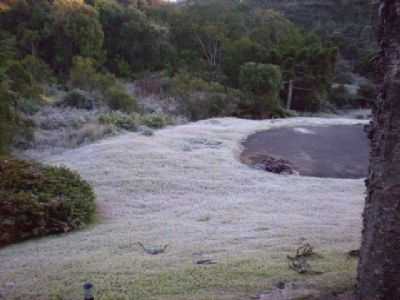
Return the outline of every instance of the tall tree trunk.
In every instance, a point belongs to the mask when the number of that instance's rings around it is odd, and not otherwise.
[[[364,225],[358,273],[358,300],[400,300],[400,0],[381,0],[379,9],[380,19],[380,26],[378,34],[381,51],[378,63],[382,77],[381,90],[374,109],[373,119],[370,130],[371,149],[369,177],[367,181],[367,187],[368,191],[364,213]]]
[[[293,92],[293,80],[289,80],[288,95],[286,105],[286,109],[289,110],[290,110],[292,106]]]

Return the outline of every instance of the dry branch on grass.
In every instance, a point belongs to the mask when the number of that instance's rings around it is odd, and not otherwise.
[[[302,245],[298,248],[297,248],[295,256],[289,256],[288,254],[287,258],[289,261],[289,268],[295,271],[300,274],[314,274],[312,275],[322,274],[322,272],[314,271],[311,266],[308,260],[314,257],[315,258],[322,258],[322,256],[314,252],[314,248],[308,243],[304,243],[306,244]]]

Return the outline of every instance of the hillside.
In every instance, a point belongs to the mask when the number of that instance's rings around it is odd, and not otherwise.
[[[304,126],[317,126],[365,124],[365,120],[300,118],[260,121],[224,118],[203,121],[164,129],[149,137],[131,133],[46,158],[46,162],[57,165],[65,165],[78,172],[91,183],[98,197],[97,202],[101,216],[99,224],[79,232],[22,243],[0,250],[0,290],[5,299],[61,299],[65,300],[80,299],[81,284],[87,279],[95,283],[97,299],[173,300],[196,299],[236,300],[253,298],[257,292],[267,291],[275,281],[295,279],[312,283],[319,289],[324,281],[328,287],[346,287],[352,285],[356,260],[346,257],[347,252],[358,247],[359,243],[364,186],[363,180],[314,178],[301,176],[283,176],[250,168],[238,160],[241,139],[256,131],[289,126],[300,129]],[[324,258],[312,262],[313,269],[324,272],[321,276],[297,275],[287,267],[286,255],[290,255],[306,239]],[[147,255],[138,245],[139,241],[148,247],[168,244],[168,250],[162,255]],[[215,261],[215,265],[202,266],[196,262],[208,259]],[[105,297],[110,292],[115,296]]]

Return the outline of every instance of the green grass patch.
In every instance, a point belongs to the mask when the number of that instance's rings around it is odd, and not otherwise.
[[[188,265],[178,268],[168,270],[164,267],[156,263],[137,269],[133,266],[130,275],[122,273],[97,273],[86,276],[83,271],[80,275],[82,279],[90,277],[96,288],[96,299],[107,300],[115,299],[132,300],[185,300],[194,299],[199,300],[224,299],[235,300],[257,295],[259,293],[267,293],[278,281],[291,282],[295,281],[301,284],[310,284],[322,291],[341,291],[351,288],[355,281],[355,274],[357,261],[353,259],[348,259],[345,253],[322,253],[323,257],[310,260],[313,270],[323,272],[319,275],[301,275],[289,269],[285,253],[273,257],[267,256],[243,260],[220,262],[215,265],[206,266]],[[79,297],[73,292],[80,289],[76,287],[65,290],[66,285],[60,284],[59,286],[62,290],[61,294],[69,295],[66,299],[73,295]]]

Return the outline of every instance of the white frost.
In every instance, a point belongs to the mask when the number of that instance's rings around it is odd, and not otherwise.
[[[315,132],[311,130],[306,128],[296,127],[292,129],[294,130],[294,131],[299,133],[306,134],[313,134],[311,135],[315,134]]]
[[[99,210],[104,217],[100,223],[86,230],[56,237],[44,238],[19,244],[0,250],[0,282],[18,281],[19,288],[35,290],[45,286],[62,273],[65,279],[77,267],[81,272],[140,272],[146,269],[146,260],[162,266],[180,265],[191,261],[200,252],[218,259],[237,257],[256,256],[266,252],[275,253],[291,250],[303,237],[318,249],[334,249],[346,251],[358,247],[365,187],[362,180],[325,179],[295,176],[281,176],[253,169],[240,163],[237,158],[241,150],[240,142],[248,135],[257,131],[284,126],[299,127],[305,126],[366,123],[358,120],[341,119],[299,118],[259,121],[225,118],[207,120],[157,131],[153,137],[147,137],[134,133],[111,138],[48,158],[47,163],[65,165],[77,171],[95,187]],[[168,252],[161,257],[147,258],[135,245],[136,241],[154,245],[169,244]]]

